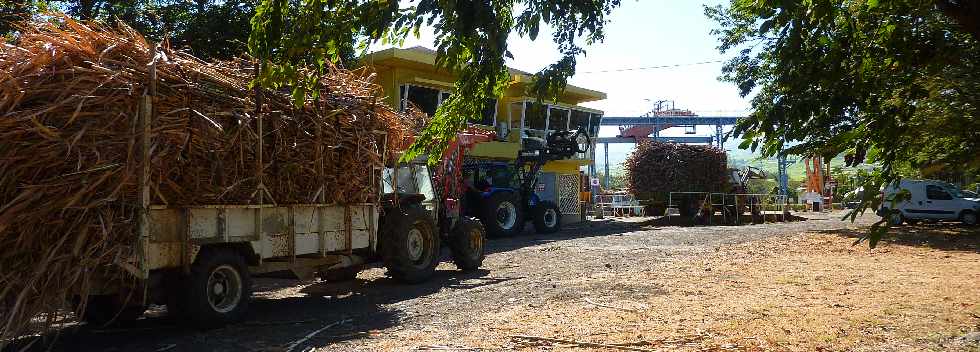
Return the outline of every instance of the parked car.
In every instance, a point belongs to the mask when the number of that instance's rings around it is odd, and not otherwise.
[[[980,212],[980,203],[977,199],[969,198],[958,189],[947,183],[931,180],[902,180],[885,187],[882,193],[883,201],[878,211],[878,215],[888,220],[890,224],[895,225],[906,223],[914,225],[920,221],[959,221],[967,225],[973,226],[977,224],[977,216]]]

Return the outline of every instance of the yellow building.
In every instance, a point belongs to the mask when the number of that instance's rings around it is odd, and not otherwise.
[[[522,139],[530,137],[545,138],[551,131],[585,129],[592,138],[593,144],[588,153],[583,153],[570,160],[553,161],[543,166],[536,192],[541,199],[554,201],[564,215],[563,222],[572,222],[580,220],[579,193],[583,187],[580,172],[585,168],[594,167],[594,144],[603,112],[577,105],[586,102],[606,99],[605,93],[569,85],[563,95],[555,102],[547,102],[545,109],[531,110],[535,98],[527,96],[527,88],[533,76],[529,73],[509,68],[511,83],[500,98],[487,102],[486,108],[476,125],[497,131],[498,141],[481,143],[468,152],[468,157],[508,160],[515,159],[521,147]],[[433,114],[440,103],[448,97],[457,77],[445,70],[435,69],[436,52],[423,46],[405,49],[391,48],[366,55],[361,62],[375,71],[386,95],[386,102],[395,109],[405,109],[411,102],[427,113]]]

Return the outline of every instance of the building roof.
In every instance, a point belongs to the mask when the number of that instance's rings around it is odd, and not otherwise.
[[[418,69],[435,70],[436,51],[426,47],[418,46],[407,48],[391,48],[378,51],[367,54],[361,61],[367,65],[372,66],[405,66]],[[605,93],[576,86],[570,84],[566,86],[566,94],[575,96],[579,102],[584,102],[602,100],[607,97]],[[508,70],[512,77],[513,82],[527,84],[531,82],[533,74],[507,66]]]

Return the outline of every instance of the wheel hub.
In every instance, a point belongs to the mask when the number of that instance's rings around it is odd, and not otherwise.
[[[496,219],[497,223],[501,228],[509,230],[509,229],[513,228],[516,223],[517,212],[516,208],[513,203],[507,202],[502,202],[498,207],[496,213]]]
[[[236,308],[241,300],[242,288],[242,278],[235,268],[228,265],[222,265],[213,270],[208,280],[208,300],[211,307],[216,311],[222,313],[226,313],[231,311]]]
[[[550,228],[555,226],[557,222],[557,212],[553,209],[546,209],[543,215],[543,220],[545,225]]]
[[[424,249],[424,241],[423,236],[420,230],[416,228],[414,228],[409,231],[408,238],[408,249],[410,260],[417,261],[421,259],[423,255]]]
[[[474,229],[470,231],[470,242],[469,240],[470,247],[470,251],[475,255],[479,255],[482,249],[483,245],[483,237],[481,233],[478,229]]]

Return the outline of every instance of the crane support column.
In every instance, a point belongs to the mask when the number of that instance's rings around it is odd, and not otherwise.
[[[719,149],[724,149],[723,146],[723,130],[722,125],[716,125],[716,138],[717,144]]]
[[[609,164],[609,145],[608,143],[604,143],[604,152],[605,156],[604,160],[605,166],[605,172],[603,180],[603,186],[605,189],[609,189],[609,169],[610,171]]]
[[[787,163],[787,159],[785,154],[781,153],[777,155],[778,169],[778,175],[779,189],[780,195],[788,195],[788,184]]]

